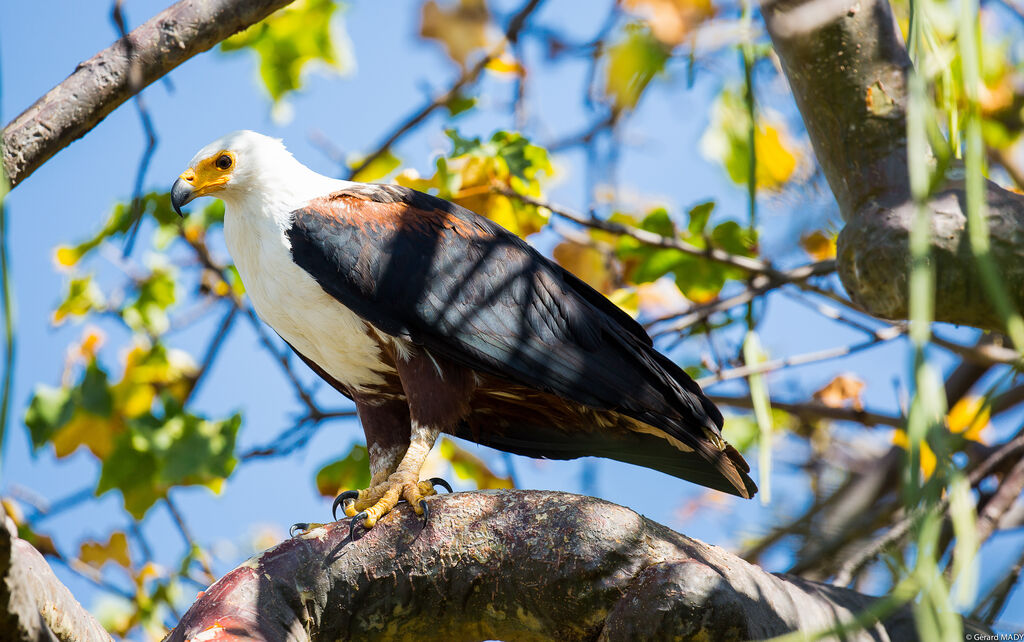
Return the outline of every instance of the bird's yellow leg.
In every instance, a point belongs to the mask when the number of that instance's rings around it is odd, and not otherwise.
[[[421,426],[414,423],[411,430],[410,444],[397,468],[383,482],[360,491],[353,497],[338,496],[340,501],[350,498],[356,500],[345,504],[345,514],[356,519],[362,519],[363,526],[370,529],[379,519],[392,510],[402,498],[409,503],[417,514],[423,514],[423,498],[437,493],[433,486],[440,480],[428,480],[420,481],[419,475],[425,460],[440,433],[440,429]]]

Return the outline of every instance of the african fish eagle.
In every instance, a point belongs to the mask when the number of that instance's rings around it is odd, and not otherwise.
[[[585,283],[494,222],[443,199],[400,186],[351,182],[322,176],[296,161],[280,141],[248,130],[228,134],[199,151],[171,188],[175,211],[199,196],[216,196],[226,204],[223,236],[255,310],[319,376],[354,401],[366,438],[372,476],[370,488],[343,493],[334,504],[368,528],[404,498],[421,515],[434,486],[419,477],[424,460],[441,432],[513,453],[553,459],[600,456],[647,467],[747,499],[757,491],[743,457],[721,436],[722,415],[688,375],[655,349],[641,325]]]

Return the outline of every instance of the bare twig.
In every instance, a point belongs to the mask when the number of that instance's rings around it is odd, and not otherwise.
[[[930,340],[933,344],[980,365],[1008,365],[1019,366],[1024,365],[1021,354],[1015,350],[995,341],[971,346],[967,346],[945,339],[932,333]],[[805,281],[795,283],[801,290],[822,296],[858,314],[871,316],[870,315],[855,303],[836,294]],[[839,313],[829,317],[857,328],[869,333],[876,331]],[[889,327],[906,327],[904,322],[892,322],[872,316],[870,317],[874,321]]]
[[[464,71],[449,89],[431,100],[408,117],[370,153],[355,167],[347,174],[350,179],[358,174],[375,160],[389,151],[398,140],[421,123],[436,110],[449,103],[458,96],[465,87],[475,83],[488,64],[500,56],[504,50],[507,43],[503,42],[484,56],[471,67]],[[530,14],[535,10],[542,0],[528,0],[511,19],[505,33],[505,41],[515,43]]]
[[[1011,508],[1024,490],[1024,459],[1021,459],[1001,481],[997,489],[979,513],[976,525],[976,537],[979,545],[985,542],[995,530],[998,523],[1003,514]]]
[[[133,41],[127,37],[126,23],[122,9],[122,0],[114,0],[112,18],[121,39],[126,45],[126,55],[130,62],[127,77],[129,91],[134,95],[134,99],[147,140],[146,146],[137,169],[133,190],[131,215],[132,225],[126,236],[123,255],[128,256],[132,250],[142,218],[142,191],[146,173],[156,148],[158,139],[151,118],[141,94],[143,88],[142,79],[141,59],[135,54]]]
[[[202,362],[193,380],[186,396],[186,401],[194,395],[204,377],[210,369],[232,325],[239,308],[235,305],[231,305],[228,311],[224,316],[209,344],[206,351]]]
[[[777,270],[768,263],[760,259],[738,255],[714,247],[700,248],[681,240],[623,224],[580,215],[566,208],[522,194],[506,186],[496,185],[492,188],[496,192],[534,206],[547,209],[552,213],[581,225],[633,238],[645,244],[657,247],[676,249],[687,254],[703,257],[716,262],[732,266],[753,274],[761,274],[782,282],[794,282],[804,280],[814,276],[832,273],[835,269],[835,260],[822,261],[786,271]]]
[[[649,330],[657,324],[674,319],[672,324],[651,331],[651,336],[655,338],[668,334],[678,332],[683,332],[695,325],[706,323],[710,317],[720,312],[724,312],[748,303],[757,297],[784,284],[778,283],[759,275],[753,279],[743,291],[726,299],[719,299],[705,304],[694,306],[684,313],[655,320],[645,324]]]
[[[319,417],[323,414],[293,369],[287,352],[278,350],[261,321],[251,308],[245,307],[245,313],[247,318],[257,335],[261,343],[280,365],[283,371],[295,389],[296,393],[307,408],[310,415]]]
[[[194,551],[199,551],[200,553],[197,557],[204,572],[211,583],[215,581],[216,577],[213,573],[205,554],[202,553],[202,549],[197,544],[182,515],[168,493],[164,498],[165,504],[183,539],[190,554]]]
[[[307,415],[299,419],[296,424],[281,433],[268,444],[264,446],[254,448],[240,456],[242,462],[254,459],[285,456],[304,446],[326,420],[341,418],[352,418],[357,416],[356,410],[346,410],[344,411],[318,411],[314,414]]]
[[[17,185],[56,153],[88,132],[120,104],[191,57],[208,49],[232,34],[261,20],[277,9],[289,4],[290,0],[209,0],[202,2],[182,0],[158,14],[123,38],[78,66],[71,75],[7,125],[3,132],[3,163],[11,186]],[[139,79],[134,88],[130,78],[133,63],[126,54],[134,50],[139,70]]]
[[[569,135],[561,139],[556,140],[545,146],[549,153],[553,153],[577,146],[585,145],[589,145],[598,134],[613,126],[618,114],[610,112],[609,114],[602,116],[597,119],[583,131]]]
[[[902,539],[914,525],[932,509],[943,513],[948,510],[949,499],[947,494],[934,505],[910,513],[906,515],[881,536],[877,538],[869,545],[844,562],[837,573],[832,583],[838,586],[847,586],[862,568],[884,550]],[[977,465],[968,475],[968,480],[973,488],[1004,462],[1010,458],[1019,455],[1024,449],[1024,430]]]
[[[731,369],[697,380],[698,384],[703,387],[726,380],[746,377],[754,374],[779,370],[785,368],[826,360],[848,355],[894,339],[903,335],[903,328],[893,326],[878,330],[873,337],[865,341],[855,344],[822,350],[764,362],[752,365],[747,365]]]
[[[904,418],[897,416],[850,408],[836,408],[813,402],[799,403],[793,403],[781,402],[773,397],[771,406],[801,418],[809,417],[854,422],[869,426],[881,425],[896,427],[901,427],[904,423]],[[711,394],[707,397],[717,405],[737,408],[752,409],[752,403],[749,395],[732,396]]]
[[[1022,551],[1015,564],[1007,570],[1003,576],[978,603],[971,615],[971,619],[977,619],[987,624],[991,624],[998,618],[1014,588],[1021,578],[1021,574],[1024,569],[1024,551]]]

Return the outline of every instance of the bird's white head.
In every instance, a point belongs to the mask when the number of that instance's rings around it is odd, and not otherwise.
[[[250,130],[240,130],[226,135],[204,147],[194,156],[186,170],[179,175],[172,188],[171,195],[172,205],[180,215],[182,206],[196,198],[204,196],[216,196],[231,205],[255,196],[274,195],[283,200],[292,200],[293,192],[321,177],[297,161],[280,140]]]

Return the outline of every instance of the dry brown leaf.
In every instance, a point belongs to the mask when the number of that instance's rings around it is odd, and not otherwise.
[[[553,255],[557,263],[571,272],[592,287],[606,295],[612,294],[614,285],[607,258],[597,248],[569,240],[557,244],[553,250]]]
[[[653,35],[668,46],[675,46],[683,43],[691,32],[716,14],[716,9],[710,0],[626,0],[625,4],[628,9],[641,16],[647,21]]]
[[[437,40],[444,46],[449,56],[465,70],[469,57],[481,49],[491,49],[500,39],[484,0],[460,0],[443,8],[434,0],[430,0],[422,6],[420,36]]]
[[[813,398],[827,407],[838,408],[848,405],[855,410],[863,410],[863,405],[861,394],[865,386],[864,381],[851,374],[843,374],[837,376],[828,384],[813,394]]]

